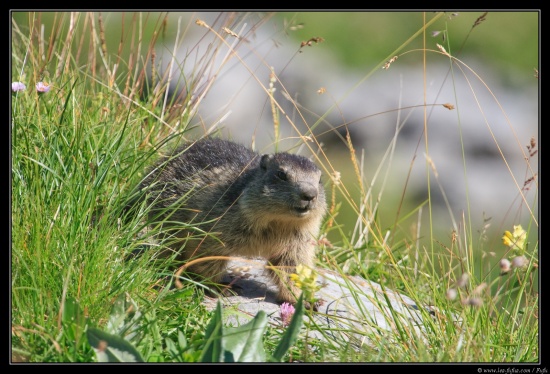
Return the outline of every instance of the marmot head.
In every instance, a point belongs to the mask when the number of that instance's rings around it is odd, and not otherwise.
[[[249,208],[253,207],[264,214],[264,218],[295,219],[304,220],[310,218],[321,219],[326,209],[326,203],[324,189],[321,183],[321,170],[310,160],[302,156],[286,153],[264,154],[260,161],[260,165],[256,180],[247,187],[243,197],[243,203]]]

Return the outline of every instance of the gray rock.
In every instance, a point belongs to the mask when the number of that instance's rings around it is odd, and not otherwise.
[[[375,338],[390,337],[398,324],[407,328],[421,329],[422,315],[419,308],[411,298],[383,288],[380,284],[355,276],[345,276],[333,271],[322,269],[316,269],[319,275],[317,281],[321,288],[315,296],[322,301],[318,311],[313,313],[311,320],[307,313],[304,317],[306,323],[313,323],[321,327],[308,329],[308,336],[324,340],[338,341],[358,347]],[[264,273],[265,262],[261,260],[247,260],[243,259],[230,261],[224,281],[231,284],[231,290],[221,298],[225,323],[229,326],[237,326],[248,322],[261,310],[266,312],[270,324],[274,326],[283,326],[279,313],[280,307],[275,300],[276,290],[275,286]],[[216,307],[218,298],[205,297],[205,305],[212,310]],[[426,308],[427,315],[434,313],[431,309]]]

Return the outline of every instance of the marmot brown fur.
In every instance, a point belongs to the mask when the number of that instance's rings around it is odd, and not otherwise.
[[[294,303],[301,292],[288,279],[288,274],[295,272],[296,265],[301,264],[314,267],[314,246],[326,208],[325,193],[320,180],[321,171],[313,162],[303,156],[287,153],[278,153],[261,155],[237,143],[213,138],[207,138],[184,144],[171,155],[157,162],[140,184],[140,188],[145,195],[150,206],[149,221],[162,223],[162,238],[169,238],[169,247],[178,253],[178,259],[187,260],[209,256],[263,257],[277,270],[271,270],[273,278],[279,288],[278,301]],[[227,260],[208,260],[191,265],[186,271],[203,276],[215,282],[220,282]]]

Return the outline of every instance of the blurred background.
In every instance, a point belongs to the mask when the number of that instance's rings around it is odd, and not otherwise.
[[[194,95],[199,104],[192,122],[197,128],[189,135],[198,137],[219,130],[224,136],[253,147],[260,152],[289,151],[310,155],[317,154],[324,169],[327,185],[335,171],[340,173],[349,195],[336,193],[341,206],[337,221],[343,232],[353,236],[357,218],[349,202],[361,205],[360,183],[355,173],[346,136],[349,132],[356,158],[360,164],[364,189],[370,189],[368,204],[377,207],[377,217],[383,230],[399,221],[402,231],[415,236],[418,221],[426,229],[429,217],[427,199],[430,195],[434,230],[449,241],[453,230],[470,220],[475,231],[486,238],[488,249],[502,248],[501,233],[520,223],[526,228],[530,224],[528,204],[538,222],[538,179],[524,186],[524,182],[538,172],[538,153],[529,159],[529,146],[533,143],[538,150],[539,128],[539,88],[538,83],[540,13],[536,11],[506,12],[370,12],[190,13],[117,13],[102,13],[108,50],[112,59],[130,49],[130,39],[138,37],[128,21],[135,16],[143,26],[142,40],[157,38],[154,57],[159,69],[149,69],[152,83],[169,74],[171,95]],[[44,35],[48,35],[63,15],[59,13],[41,13],[39,20]],[[268,93],[270,82],[275,90],[273,96],[280,107],[276,110],[280,126],[275,130],[274,114]],[[320,145],[308,143],[311,148],[305,147],[298,134],[315,136]],[[13,13],[13,19],[20,26],[31,19],[28,13]],[[121,60],[117,73],[123,80],[125,61]],[[538,225],[531,225],[531,235],[538,235]],[[194,91],[188,89],[191,79],[198,83]],[[151,64],[142,55],[137,60],[144,65]],[[162,35],[154,34],[162,22]]]

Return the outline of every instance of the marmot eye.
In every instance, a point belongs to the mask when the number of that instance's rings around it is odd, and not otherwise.
[[[284,181],[288,180],[287,179],[287,175],[284,171],[280,170],[278,172],[277,170],[276,176],[280,179]]]

